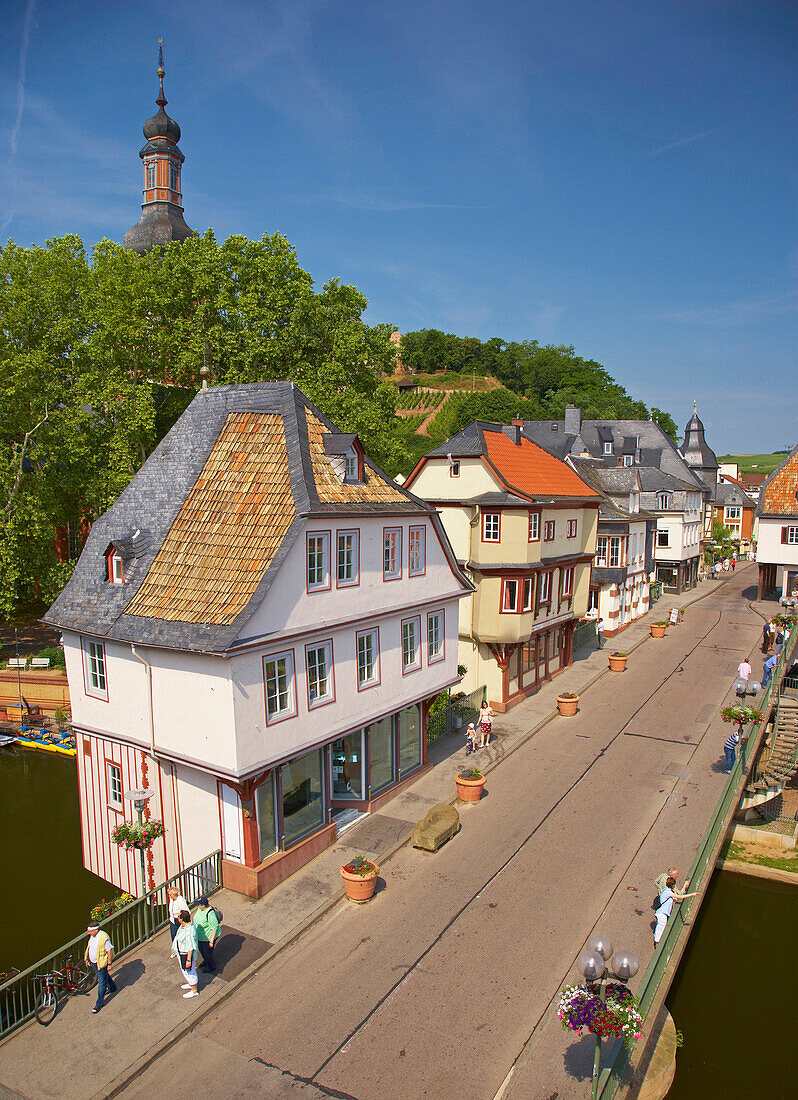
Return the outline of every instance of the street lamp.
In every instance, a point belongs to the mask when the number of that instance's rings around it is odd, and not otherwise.
[[[138,816],[138,823],[141,827],[143,823],[143,813],[145,809],[147,801],[156,793],[150,789],[139,788],[124,792],[124,798],[128,801],[132,802]],[[139,847],[141,877],[142,885],[142,898],[144,898],[147,892],[147,887],[145,865],[144,849]],[[147,919],[146,905],[144,911],[145,923]]]
[[[606,960],[612,959],[611,966],[614,977],[624,984],[637,974],[639,967],[637,958],[633,953],[626,951],[613,952],[613,943],[606,936],[596,935],[589,940],[585,950],[577,959],[577,967],[588,985],[598,985],[598,995],[603,1003],[606,1003],[606,985],[607,973]],[[592,1085],[592,1099],[597,1100],[600,1075],[601,1049],[601,1036],[596,1032]]]

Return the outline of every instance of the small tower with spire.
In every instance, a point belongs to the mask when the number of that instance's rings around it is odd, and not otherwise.
[[[124,235],[124,247],[142,254],[156,247],[162,247],[174,240],[181,241],[195,234],[184,221],[181,188],[181,170],[185,159],[178,145],[181,135],[180,126],[164,111],[167,101],[164,92],[163,42],[160,38],[158,67],[159,89],[157,100],[158,112],[144,123],[143,132],[146,142],[139,154],[143,162],[143,198],[141,219]]]
[[[715,454],[706,442],[704,426],[697,413],[697,405],[694,400],[693,415],[685,427],[684,440],[680,448],[683,457],[692,470],[704,481],[714,494],[716,486],[719,466]]]

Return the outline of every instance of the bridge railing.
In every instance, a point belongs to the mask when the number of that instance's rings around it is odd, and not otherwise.
[[[99,923],[113,944],[115,959],[143,943],[168,924],[168,887],[175,886],[190,904],[195,904],[198,898],[216,891],[221,888],[221,851],[216,851],[130,903]],[[63,968],[69,956],[77,963],[82,961],[87,941],[85,929],[81,934],[0,985],[0,1035],[5,1035],[33,1017],[36,1000],[41,987],[35,976]]]
[[[486,696],[486,689],[484,685],[467,694],[459,694],[452,696],[445,708],[429,716],[427,723],[427,744],[431,743],[439,738],[460,730],[464,736],[469,723],[475,723],[483,700]]]
[[[770,710],[777,700],[784,671],[791,659],[796,640],[792,640],[788,653],[783,649],[770,681],[757,706],[764,716],[762,723],[752,724],[742,738],[739,752],[712,818],[705,832],[688,875],[693,891],[707,882],[713,872],[719,846],[728,827],[729,811],[738,800],[738,790],[742,774],[748,770],[761,742],[761,734]],[[640,982],[637,994],[643,1018],[647,1018],[684,927],[689,923],[692,909],[700,899],[689,898],[675,905],[666,925],[665,931]],[[598,1095],[601,1100],[614,1100],[632,1055],[618,1039],[613,1046],[606,1066],[601,1070]]]

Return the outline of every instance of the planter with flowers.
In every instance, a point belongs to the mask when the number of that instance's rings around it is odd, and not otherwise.
[[[556,697],[557,708],[561,716],[575,716],[577,712],[579,699],[579,694],[572,692],[563,692]]]
[[[651,637],[657,638],[661,638],[665,636],[666,628],[668,624],[666,620],[661,621],[650,623],[650,631]]]
[[[155,840],[165,835],[165,830],[163,822],[158,820],[149,820],[140,824],[126,821],[116,826],[111,833],[111,838],[114,843],[128,850],[137,849],[149,849]]]
[[[482,796],[486,778],[478,769],[467,769],[455,775],[458,797],[461,801],[469,803],[478,802]]]
[[[609,655],[609,668],[614,672],[624,672],[626,669],[628,659],[628,655],[625,652],[615,651]]]
[[[642,1034],[643,1021],[637,1000],[624,984],[611,983],[606,986],[606,1002],[593,989],[582,986],[573,986],[564,990],[559,1001],[557,1013],[564,1030],[572,1030],[580,1036],[584,1028],[602,1038],[619,1037],[628,1049]]]
[[[122,893],[116,897],[109,900],[102,898],[100,902],[90,910],[90,915],[93,920],[100,921],[106,919],[135,900],[133,896],[127,893]]]
[[[362,856],[357,856],[341,867],[340,873],[344,883],[347,898],[359,904],[369,901],[375,892],[376,880],[379,873],[379,866]]]

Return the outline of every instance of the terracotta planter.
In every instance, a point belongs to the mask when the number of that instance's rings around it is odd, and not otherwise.
[[[375,865],[374,871],[366,875],[356,874],[346,871],[345,866],[341,867],[340,871],[344,884],[347,898],[359,904],[369,901],[375,892],[376,880],[379,873],[379,867]]]
[[[477,802],[481,799],[486,779],[483,775],[479,779],[462,777],[459,773],[456,777],[456,783],[458,795],[461,801],[469,803]]]
[[[665,636],[666,629],[666,625],[650,624],[650,630],[651,636],[655,638],[661,638]]]
[[[578,695],[573,697],[565,697],[559,694],[556,699],[558,711],[563,716],[575,716],[577,712],[579,699]]]
[[[628,657],[625,656],[621,657],[609,655],[609,668],[614,672],[621,672],[625,671],[627,665]]]

